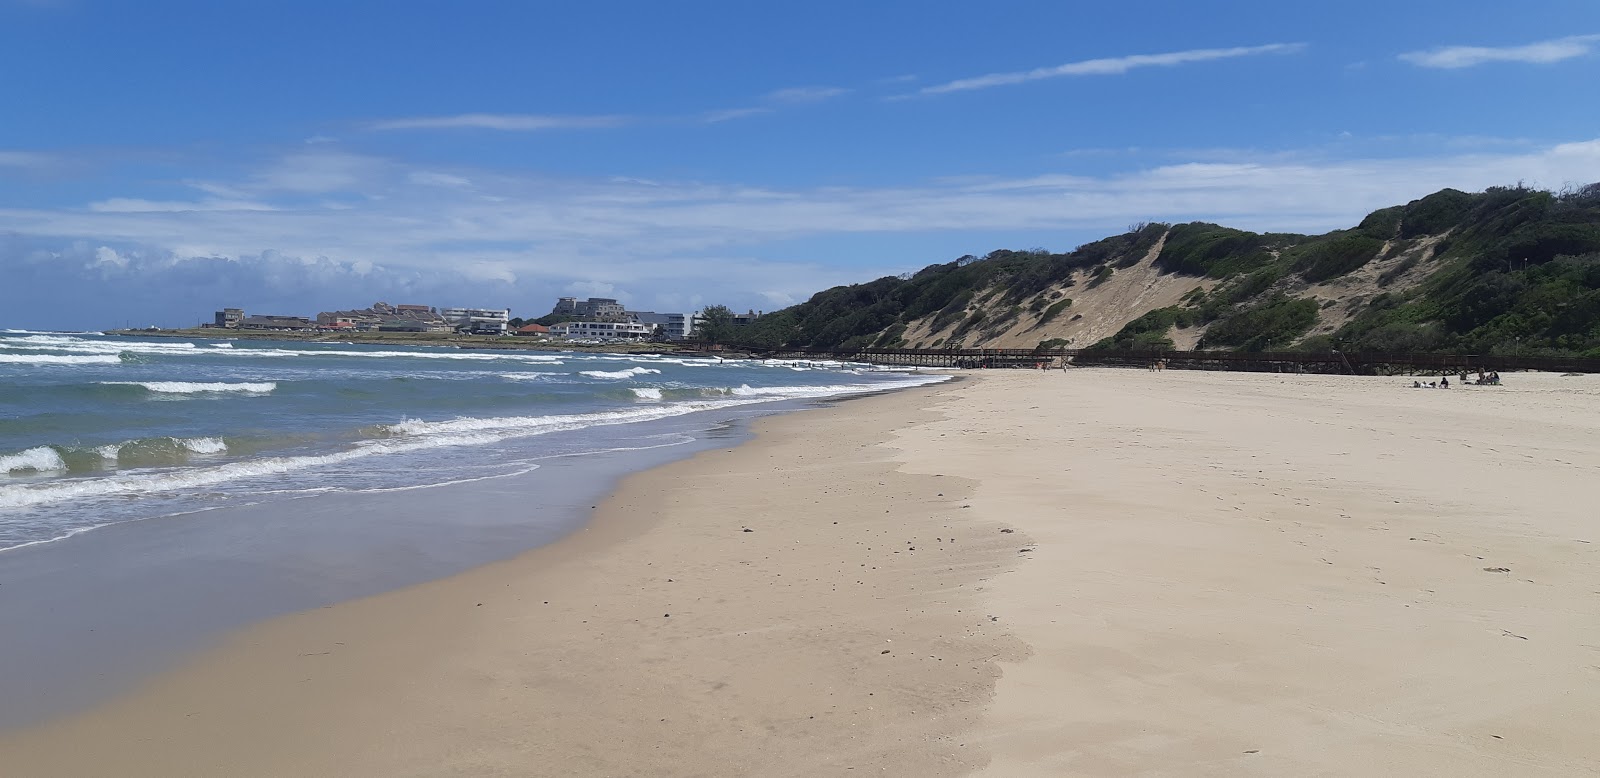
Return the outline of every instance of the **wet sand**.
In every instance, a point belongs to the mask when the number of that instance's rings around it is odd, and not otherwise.
[[[966,775],[1572,775],[1595,771],[1600,755],[1590,722],[1600,705],[1600,536],[1592,518],[1600,482],[1600,378],[1508,375],[1508,387],[1418,391],[1399,379],[1096,370],[1007,372],[757,421],[756,440],[629,477],[572,539],[451,578],[283,618],[244,630],[206,656],[85,714],[0,736],[0,762],[19,775]]]

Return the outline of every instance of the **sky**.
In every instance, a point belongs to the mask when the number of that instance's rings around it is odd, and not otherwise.
[[[69,329],[193,325],[225,305],[259,313],[307,315],[376,302],[510,308],[515,316],[542,316],[562,295],[617,297],[635,310],[688,311],[709,304],[774,311],[819,291],[1003,248],[1065,250],[1148,221],[1213,221],[1245,229],[1317,233],[1355,225],[1365,213],[1449,187],[1471,191],[1517,183],[1554,189],[1600,181],[1600,4],[1590,0],[1349,0],[1337,3],[1159,0],[1096,3],[973,1],[630,2],[0,0],[0,327]]]

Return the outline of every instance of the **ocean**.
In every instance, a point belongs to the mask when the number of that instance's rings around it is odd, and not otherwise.
[[[0,550],[57,541],[110,524],[204,511],[222,504],[281,502],[329,491],[359,492],[418,488],[501,477],[537,468],[544,458],[612,447],[616,435],[602,428],[778,400],[837,396],[938,380],[855,365],[582,353],[237,341],[200,341],[12,331],[0,334]],[[594,429],[595,434],[551,445],[545,439],[552,431]]]
[[[834,362],[688,358],[664,355],[152,338],[14,331],[0,332],[0,700],[0,730],[87,707],[233,629],[259,620],[438,578],[549,543],[580,527],[589,509],[623,475],[742,439],[747,419],[840,397],[936,382],[946,377]]]

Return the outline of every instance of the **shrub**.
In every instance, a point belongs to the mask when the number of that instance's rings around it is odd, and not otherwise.
[[[1383,245],[1382,240],[1358,233],[1348,233],[1305,245],[1296,250],[1296,267],[1308,281],[1315,283],[1348,273],[1360,268],[1376,257]]]
[[[1095,349],[1136,350],[1171,350],[1174,346],[1166,334],[1173,326],[1186,327],[1193,323],[1193,312],[1176,306],[1152,310],[1128,323],[1114,335],[1098,342],[1090,347]]]
[[[1169,272],[1225,278],[1240,272],[1246,272],[1271,263],[1273,258],[1267,248],[1264,236],[1249,232],[1222,227],[1214,224],[1196,222],[1172,227],[1162,251],[1155,260],[1156,265]]]
[[[1446,189],[1410,203],[1404,207],[1399,237],[1406,238],[1442,233],[1456,226],[1467,216],[1472,204],[1472,196],[1454,189]]]
[[[1208,343],[1236,347],[1246,351],[1267,351],[1275,344],[1280,347],[1286,346],[1315,324],[1318,314],[1318,305],[1314,300],[1281,298],[1262,305],[1234,313],[1213,323],[1204,337]]]
[[[1055,318],[1062,312],[1071,306],[1072,302],[1072,298],[1067,298],[1058,301],[1047,307],[1042,314],[1036,326],[1042,326]]]

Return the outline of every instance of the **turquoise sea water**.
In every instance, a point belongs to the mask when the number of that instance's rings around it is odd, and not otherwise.
[[[537,469],[552,456],[583,456],[626,447],[670,446],[684,442],[682,430],[639,437],[640,424],[703,412],[795,399],[839,396],[940,380],[937,376],[913,375],[847,364],[681,358],[671,356],[417,348],[259,341],[204,341],[9,331],[0,333],[0,551],[50,543],[118,523],[202,513],[221,507],[267,504],[334,492],[379,493],[510,477]]]

